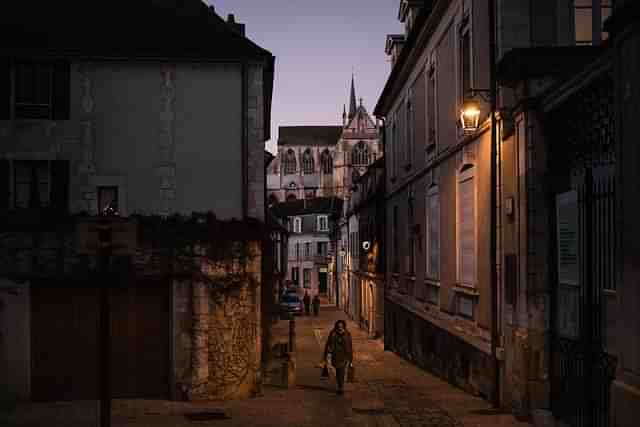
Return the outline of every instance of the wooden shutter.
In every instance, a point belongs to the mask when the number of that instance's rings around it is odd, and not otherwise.
[[[0,120],[9,120],[11,111],[11,90],[10,67],[10,62],[5,59],[0,59]]]
[[[429,270],[431,278],[439,278],[440,246],[440,238],[439,234],[440,228],[440,216],[439,195],[436,193],[429,197],[429,256]]]
[[[467,285],[475,285],[475,222],[474,189],[474,178],[470,178],[460,182],[460,197],[459,201],[460,209],[460,228],[459,232],[460,254],[460,278],[462,282]]]
[[[6,159],[0,159],[0,209],[4,209],[8,208],[9,204],[10,188],[10,176],[9,161]]]
[[[65,213],[68,211],[69,197],[69,189],[70,169],[68,160],[55,160],[51,162],[51,181],[52,185],[51,190],[51,206],[56,210]]]
[[[53,81],[53,120],[68,120],[70,117],[70,64],[66,61],[59,61],[54,64]]]

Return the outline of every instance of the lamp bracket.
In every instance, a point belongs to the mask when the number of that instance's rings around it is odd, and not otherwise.
[[[474,98],[478,96],[482,99],[487,102],[490,102],[490,97],[491,91],[488,89],[478,89],[472,88],[468,90],[467,94],[470,99]]]

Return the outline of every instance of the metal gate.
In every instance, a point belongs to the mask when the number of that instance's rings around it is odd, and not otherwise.
[[[613,86],[610,75],[606,74],[587,88],[572,96],[554,115],[556,120],[551,129],[561,138],[556,148],[557,162],[555,172],[560,174],[563,167],[568,190],[556,195],[556,250],[557,260],[556,289],[553,293],[552,354],[551,377],[552,394],[551,403],[554,415],[572,427],[605,427],[609,425],[610,389],[615,372],[617,359],[606,352],[606,291],[615,292],[617,277],[617,224],[616,215],[615,130],[613,104]]]

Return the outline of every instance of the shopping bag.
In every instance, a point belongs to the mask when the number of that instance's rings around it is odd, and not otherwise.
[[[348,368],[347,375],[347,382],[350,383],[354,383],[355,381],[355,366],[354,368],[353,364],[350,364]]]
[[[327,364],[325,363],[323,366],[321,373],[321,378],[328,378],[329,376],[329,372]]]

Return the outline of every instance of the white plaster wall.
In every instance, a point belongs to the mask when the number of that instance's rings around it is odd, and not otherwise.
[[[4,279],[0,279],[0,400],[5,399],[28,400],[30,395],[30,302],[28,286],[19,285]],[[17,290],[16,296],[10,290]]]
[[[173,117],[172,129],[173,143],[171,155],[175,168],[175,196],[173,207],[176,212],[187,214],[196,211],[214,211],[219,218],[241,217],[241,70],[239,65],[199,64],[178,64],[173,68],[175,93],[172,109]],[[155,169],[167,160],[160,158],[158,145],[162,123],[163,64],[104,63],[96,66],[94,88],[96,132],[96,172],[101,175],[124,175],[127,182],[127,205],[129,212],[158,213],[160,206],[160,182]]]

